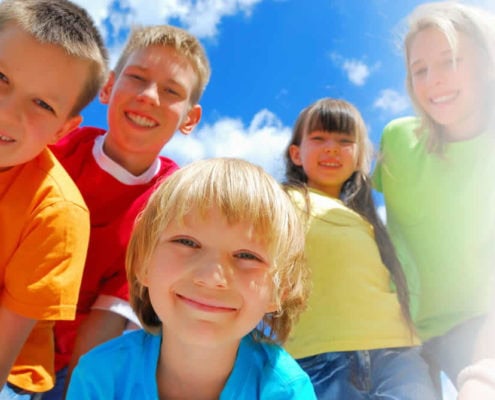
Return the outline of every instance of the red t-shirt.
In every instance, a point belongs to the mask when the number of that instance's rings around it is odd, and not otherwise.
[[[95,137],[105,134],[104,130],[91,127],[81,127],[70,134],[50,148],[77,185],[89,209],[91,226],[89,246],[79,297],[75,321],[58,321],[55,326],[55,338],[56,352],[55,369],[59,370],[67,365],[73,352],[75,338],[79,324],[90,311],[93,304],[99,295],[109,295],[128,301],[129,297],[125,266],[125,253],[135,218],[144,206],[158,181],[169,175],[178,168],[176,162],[161,156],[161,167],[159,173],[147,184],[131,185],[124,184],[99,167],[92,153]]]

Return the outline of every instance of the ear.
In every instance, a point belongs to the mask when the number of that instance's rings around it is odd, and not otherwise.
[[[302,164],[300,153],[300,147],[296,145],[292,144],[289,148],[289,152],[290,158],[295,165],[297,166],[301,166]]]
[[[266,314],[271,313],[273,313],[279,311],[279,308],[275,301],[273,301],[268,304],[266,309],[265,312]]]
[[[192,106],[188,112],[184,120],[179,127],[180,132],[186,135],[190,134],[199,122],[201,118],[202,113],[202,109],[200,105],[196,104],[196,105]]]
[[[54,144],[70,132],[77,128],[81,123],[83,119],[81,115],[77,115],[77,116],[69,118],[53,136],[52,141],[48,144]]]
[[[110,100],[111,95],[115,81],[115,72],[111,71],[108,77],[106,82],[100,91],[99,95],[99,99],[102,104],[108,104]]]
[[[137,280],[141,285],[146,287],[149,286],[148,273],[148,268],[142,268],[135,271]]]

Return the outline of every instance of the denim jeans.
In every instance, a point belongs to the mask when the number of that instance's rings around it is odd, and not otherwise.
[[[0,400],[41,400],[42,393],[36,393],[27,391],[17,387],[7,382],[0,391]]]
[[[476,340],[486,317],[477,317],[469,320],[456,326],[442,336],[435,337],[423,343],[421,354],[430,367],[430,373],[436,385],[439,385],[440,375],[441,370],[447,375],[454,385],[456,385],[457,376],[460,371],[472,362],[473,351]]]
[[[397,400],[437,400],[437,396],[429,374],[428,367],[420,355],[420,348],[415,347],[411,348],[397,348],[344,352],[329,352],[296,360],[310,377],[319,400],[366,400],[370,399]]]
[[[44,400],[64,400],[63,394],[64,395],[65,382],[67,377],[68,367],[66,367],[56,372],[56,376],[55,385],[52,389],[44,393],[41,399]]]

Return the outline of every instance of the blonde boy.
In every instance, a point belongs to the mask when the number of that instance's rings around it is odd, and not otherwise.
[[[104,80],[106,72],[106,55],[101,38],[91,19],[83,9],[66,0],[5,0],[0,3],[0,350],[0,399],[12,393],[23,393],[24,398],[36,398],[37,393],[50,389],[54,384],[53,320],[74,318],[78,292],[88,242],[89,224],[88,211],[75,185],[46,146],[55,142],[80,124],[80,110],[94,97]]]
[[[234,159],[212,159],[195,162],[176,172],[157,188],[137,222],[130,241],[127,258],[127,270],[131,293],[131,303],[145,330],[129,333],[102,345],[82,357],[74,372],[68,391],[68,399],[117,399],[121,400],[171,398],[196,399],[277,400],[316,399],[308,377],[294,360],[278,345],[286,340],[295,321],[305,306],[308,293],[308,272],[304,260],[304,229],[288,197],[275,180],[258,167],[245,161]]]
[[[56,366],[58,379],[57,387],[48,399],[62,398],[63,381],[80,356],[96,345],[119,335],[124,331],[127,321],[134,319],[128,303],[128,287],[125,272],[125,250],[136,215],[141,210],[156,184],[178,168],[175,162],[158,154],[177,131],[189,135],[201,118],[201,106],[197,104],[208,81],[210,73],[209,64],[203,48],[197,39],[182,29],[165,25],[138,27],[132,31],[121,56],[100,93],[101,102],[108,105],[108,131],[92,127],[80,128],[53,146],[52,150],[77,184],[88,206],[91,216],[91,230],[88,254],[81,286],[76,321],[62,321],[56,324],[55,332],[57,345]]]

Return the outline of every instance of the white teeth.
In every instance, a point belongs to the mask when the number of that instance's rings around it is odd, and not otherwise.
[[[9,137],[8,137],[1,135],[0,134],[0,139],[1,141],[10,142],[14,142],[15,140]]]
[[[321,163],[321,165],[329,167],[338,167],[341,165],[338,163],[323,163],[325,162]]]
[[[146,117],[131,113],[127,113],[126,116],[136,124],[140,126],[150,128],[156,126],[157,124],[156,122]]]
[[[432,103],[437,104],[448,102],[456,98],[457,94],[458,93],[454,93],[454,94],[437,97],[431,99]]]

